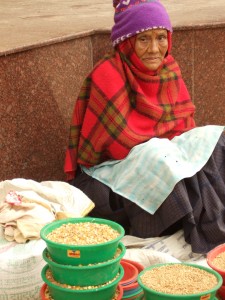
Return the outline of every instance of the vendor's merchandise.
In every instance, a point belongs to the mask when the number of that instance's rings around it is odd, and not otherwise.
[[[97,218],[84,217],[86,218],[70,218],[53,222],[45,226],[40,233],[41,237],[46,243],[48,251],[54,261],[61,264],[76,265],[86,265],[91,263],[104,262],[114,257],[119,243],[125,232],[122,226],[113,221]],[[55,240],[53,237],[55,234]]]
[[[50,294],[49,291],[49,289],[46,283],[44,283],[41,288],[40,293],[41,300],[54,300]],[[123,295],[123,291],[120,285],[118,285],[114,296],[112,299],[113,300],[121,300]]]
[[[210,251],[207,255],[207,262],[210,267],[221,275],[223,280],[223,284],[220,289],[219,288],[218,294],[222,299],[223,300],[225,299],[225,244],[221,244]]]
[[[111,259],[105,262],[96,263],[83,266],[82,265],[76,266],[59,264],[53,261],[50,256],[46,248],[43,252],[43,257],[49,266],[55,280],[61,283],[66,283],[70,285],[86,286],[87,282],[91,285],[99,285],[109,281],[113,279],[117,275],[120,266],[120,262],[124,255],[126,250],[125,246],[121,243],[119,243],[115,256]]]
[[[120,262],[124,255],[126,250],[124,245],[120,241],[124,234],[124,229],[117,223],[103,219],[86,217],[84,218],[70,218],[54,222],[47,225],[41,230],[41,237],[46,243],[47,247],[43,252],[43,258],[47,263],[42,270],[41,275],[43,280],[47,285],[49,291],[49,295],[55,300],[71,300],[75,299],[80,300],[98,300],[115,299],[115,295],[120,281],[124,275],[124,270]]]
[[[166,299],[174,300],[183,299],[196,300],[203,299],[210,300],[214,300],[216,296],[217,290],[221,287],[222,283],[222,277],[218,273],[211,269],[205,267],[192,264],[176,263],[171,263],[169,264],[164,264],[154,265],[145,269],[140,273],[138,277],[138,281],[140,285],[144,291],[144,295],[146,300],[168,300]]]
[[[90,286],[87,281],[87,286],[82,287],[76,286],[72,286],[65,284],[60,284],[54,280],[47,265],[42,269],[42,277],[43,281],[47,284],[51,295],[55,300],[72,300],[76,299],[81,300],[100,300],[113,299],[114,295],[115,295],[118,284],[124,274],[123,268],[121,266],[118,273],[114,279],[104,284],[96,286]]]
[[[123,290],[123,299],[132,300],[137,300],[142,299],[143,295],[143,290],[139,284],[137,280],[138,275],[144,268],[144,266],[137,262],[132,260],[124,259],[124,257],[121,261],[121,265],[123,266],[124,270],[124,277],[121,279],[120,284]]]

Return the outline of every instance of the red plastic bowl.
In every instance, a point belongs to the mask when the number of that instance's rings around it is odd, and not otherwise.
[[[47,285],[48,284],[44,283],[41,288],[40,290],[40,294],[41,300],[49,300],[49,298],[46,298],[45,293],[47,286]],[[117,300],[121,300],[123,296],[123,289],[121,285],[119,284],[117,288],[119,292],[118,297],[117,295]]]
[[[213,265],[213,261],[216,256],[217,256],[221,253],[225,252],[225,244],[222,244],[218,246],[213,249],[209,252],[208,251],[207,258],[207,262],[210,267],[221,275],[223,279],[223,285],[225,282],[225,270],[221,269],[220,269],[216,266]]]
[[[219,297],[221,298],[218,298],[224,300],[225,298],[225,286],[221,286],[221,288],[217,291],[219,292],[217,292]]]
[[[124,286],[129,285],[137,281],[138,274],[139,274],[138,270],[134,265],[129,262],[125,261],[122,259],[120,263],[122,266],[124,270],[124,275],[120,282],[121,285]]]
[[[48,284],[44,283],[41,288],[40,290],[40,294],[41,300],[50,300],[45,297],[45,293],[47,286],[47,285]]]
[[[127,262],[133,265],[138,269],[138,273],[139,273],[144,270],[144,266],[141,264],[137,262],[132,260],[122,258],[124,259],[120,260],[123,262]]]
[[[138,272],[138,274],[142,271],[144,270],[144,266],[137,262],[132,260],[126,259],[122,259],[121,262],[123,266],[123,263],[127,263],[131,264],[137,268]],[[123,291],[134,290],[138,289],[139,287],[139,285],[136,279],[135,281],[129,284],[124,285],[122,281],[122,283]],[[126,275],[126,270],[124,270],[125,272]],[[121,279],[124,280],[124,278]],[[121,285],[121,280],[120,283]]]
[[[119,292],[118,297],[117,295],[117,300],[121,300],[123,296],[123,289],[121,285],[119,284],[117,288]]]

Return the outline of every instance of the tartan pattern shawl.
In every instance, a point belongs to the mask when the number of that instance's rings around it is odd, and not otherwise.
[[[95,66],[93,70],[85,80],[79,94],[73,113],[69,137],[69,144],[66,152],[65,165],[64,169],[69,181],[74,178],[78,164],[90,167],[111,159],[119,160],[125,158],[133,147],[154,137],[165,138],[172,138],[196,126],[193,117],[195,109],[181,75],[180,69],[178,65],[170,54],[164,60],[160,68],[155,72],[151,71],[145,67],[134,52],[134,38],[130,38],[119,44],[113,54],[105,57]]]

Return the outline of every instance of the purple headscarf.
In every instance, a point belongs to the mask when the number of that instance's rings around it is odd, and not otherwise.
[[[111,35],[111,39],[114,46],[128,38],[137,34],[144,31],[157,28],[163,28],[171,32],[172,32],[172,26],[167,12],[164,6],[157,0],[113,0],[113,5],[115,9],[114,21],[115,23],[112,29]]]

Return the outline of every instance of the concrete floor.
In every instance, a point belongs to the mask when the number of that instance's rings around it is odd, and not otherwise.
[[[0,48],[0,55],[4,55],[40,45],[70,38],[79,35],[85,35],[97,31],[109,31],[113,24],[113,12],[112,0],[22,0],[0,0],[0,35],[1,39]],[[225,0],[197,0],[162,0],[162,2],[168,10],[174,29],[178,28],[198,26],[219,25],[225,26]]]

